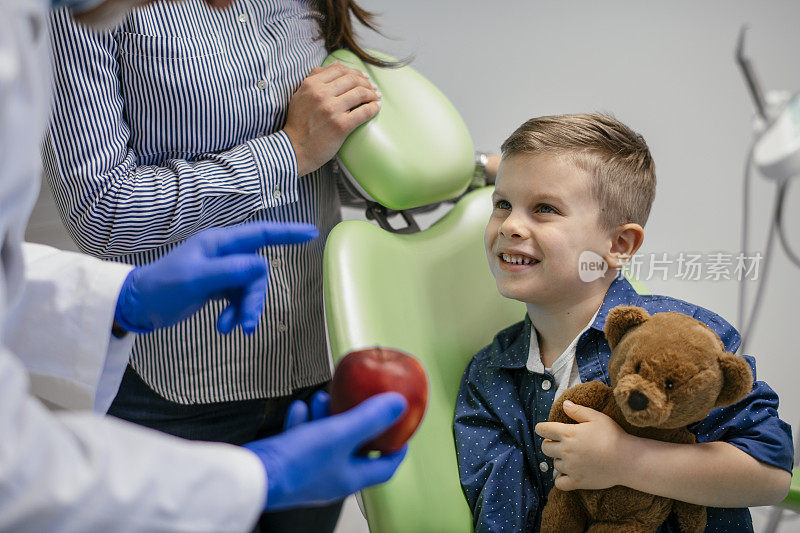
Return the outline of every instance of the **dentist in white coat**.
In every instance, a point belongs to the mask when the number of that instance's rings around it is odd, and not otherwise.
[[[344,414],[327,417],[327,398],[321,392],[309,407],[299,402],[291,407],[285,433],[243,446],[189,442],[101,416],[115,395],[136,332],[143,333],[181,321],[203,306],[207,300],[224,298],[231,304],[219,316],[218,328],[225,333],[236,327],[252,332],[260,315],[268,283],[266,265],[254,251],[266,245],[299,243],[316,237],[316,230],[308,225],[263,223],[204,232],[193,237],[156,262],[136,269],[42,246],[23,243],[24,230],[39,188],[38,146],[47,118],[50,91],[47,16],[50,0],[0,0],[0,531],[62,532],[83,531],[204,532],[249,531],[262,511],[329,502],[391,477],[406,452],[371,459],[356,454],[361,444],[388,428],[406,408],[403,398],[394,394],[378,395]],[[84,21],[107,23],[125,12],[126,4],[144,3],[136,0],[72,0],[74,9],[84,9]],[[49,412],[33,394],[59,405],[81,405],[85,412]],[[213,5],[226,6],[230,0],[209,0]]]

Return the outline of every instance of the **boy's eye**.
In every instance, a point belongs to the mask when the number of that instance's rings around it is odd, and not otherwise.
[[[507,210],[511,210],[511,206],[509,202],[505,200],[497,200],[494,205],[495,209]]]
[[[556,214],[557,210],[553,207],[547,204],[540,204],[536,207],[535,211],[539,213],[549,213]]]

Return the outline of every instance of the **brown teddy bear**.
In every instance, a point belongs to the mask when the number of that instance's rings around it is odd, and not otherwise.
[[[583,383],[567,390],[555,402],[548,417],[551,422],[576,423],[563,412],[563,401],[567,399],[604,413],[612,418],[626,431],[635,436],[677,443],[695,443],[695,436],[686,429],[686,425],[702,420],[716,407],[732,405],[751,392],[753,378],[748,362],[726,351],[720,338],[706,325],[688,316],[675,312],[658,313],[651,316],[642,307],[618,306],[608,314],[604,330],[612,352],[609,364],[610,387],[599,381]],[[655,531],[673,511],[683,532],[703,532],[706,522],[705,507],[644,493],[624,486],[615,486],[607,489],[563,491],[555,487],[550,492],[543,513],[541,529],[542,533],[581,532],[634,532]]]

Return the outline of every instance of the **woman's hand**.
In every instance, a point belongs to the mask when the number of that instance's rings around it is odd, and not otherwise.
[[[313,69],[294,94],[289,104],[287,120],[284,130],[292,144],[296,155],[299,176],[307,174],[319,168],[334,156],[348,135],[357,127],[376,115],[379,111],[381,94],[365,74],[358,70],[346,67],[337,62],[327,66]]]

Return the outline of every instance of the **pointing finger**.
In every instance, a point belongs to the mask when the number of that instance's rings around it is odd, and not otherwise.
[[[259,222],[221,229],[217,229],[204,236],[207,254],[214,256],[221,256],[233,254],[253,253],[262,248],[269,245],[294,244],[302,243],[316,238],[319,234],[317,228],[311,224],[289,223],[273,223]],[[198,238],[205,234],[201,233]]]

